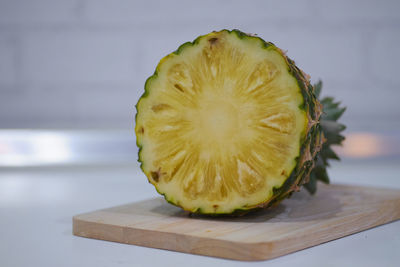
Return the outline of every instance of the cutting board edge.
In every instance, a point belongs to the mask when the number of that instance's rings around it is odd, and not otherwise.
[[[179,234],[180,240],[180,244],[173,247],[170,239],[176,239],[176,234],[174,233],[145,229],[137,229],[126,226],[125,227],[101,223],[88,220],[81,220],[78,215],[73,217],[73,235],[83,237],[96,239],[113,242],[167,250],[212,257],[246,261],[260,261],[269,259],[280,256],[265,252],[270,252],[274,244],[271,242],[246,243],[240,242],[215,239],[216,238],[193,236],[194,235]],[[145,239],[136,238],[132,240],[131,236],[142,236],[146,235]],[[157,236],[153,239],[148,238],[153,235]],[[103,228],[101,235],[98,228]],[[203,245],[199,246],[200,242]]]
[[[127,226],[119,226],[81,219],[79,215],[73,217],[73,234],[76,236],[91,238],[114,242],[154,248],[199,255],[244,261],[260,261],[272,259],[299,251],[361,232],[383,225],[400,220],[400,211],[396,215],[378,220],[371,224],[366,224],[356,229],[352,229],[348,231],[339,231],[333,236],[327,235],[315,242],[299,236],[294,238],[286,238],[261,242],[243,242],[220,240],[207,237],[200,237],[191,235],[179,234],[180,238],[185,240],[179,246],[172,247],[170,240],[176,237],[174,233],[145,229],[137,229]],[[301,239],[302,241],[300,246],[288,247],[287,243],[300,244],[295,239]],[[132,240],[132,236],[144,236],[148,236],[144,239],[137,238]],[[99,227],[104,229],[101,234],[97,233]],[[153,239],[147,238],[154,235],[157,236]],[[341,224],[341,228],[345,228],[346,224]],[[198,247],[197,243],[204,244]]]

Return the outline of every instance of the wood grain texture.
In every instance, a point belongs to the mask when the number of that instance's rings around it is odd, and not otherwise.
[[[73,231],[74,235],[85,237],[177,251],[240,260],[266,260],[339,238],[396,220],[400,219],[400,190],[340,185],[319,185],[319,192],[314,196],[310,196],[304,191],[294,194],[292,198],[286,200],[273,210],[258,211],[241,217],[223,217],[213,218],[189,214],[167,203],[161,198],[157,198],[78,215],[73,217]]]

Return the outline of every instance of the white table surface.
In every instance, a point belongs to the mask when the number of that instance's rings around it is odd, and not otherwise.
[[[157,195],[153,187],[147,183],[145,176],[138,170],[136,162],[129,165],[102,166],[0,169],[0,266],[58,266],[181,266],[188,264],[192,267],[197,266],[319,266],[382,266],[391,267],[400,266],[400,221],[391,223],[268,261],[252,262],[242,262],[188,254],[84,238],[72,236],[72,216],[77,214],[154,197]],[[389,163],[351,163],[335,164],[329,172],[334,183],[341,183],[365,185],[377,185],[400,189],[400,163],[393,161]]]

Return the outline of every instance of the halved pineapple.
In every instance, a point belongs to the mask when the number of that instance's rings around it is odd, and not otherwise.
[[[232,31],[223,30],[199,37],[192,43],[185,43],[175,52],[162,59],[153,75],[147,80],[144,93],[137,105],[136,131],[137,143],[140,148],[139,159],[143,171],[159,193],[164,195],[167,201],[191,212],[210,214],[229,214],[239,210],[248,210],[275,202],[295,189],[310,171],[306,163],[314,161],[318,148],[310,152],[311,143],[315,146],[321,145],[322,139],[315,128],[320,112],[316,101],[303,74],[277,47],[258,38],[244,34],[236,30]],[[306,149],[309,153],[300,154]]]

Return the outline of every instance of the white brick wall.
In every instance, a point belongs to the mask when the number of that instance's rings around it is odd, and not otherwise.
[[[192,40],[199,35],[223,28],[237,28],[247,32],[254,33],[288,51],[288,55],[316,81],[321,78],[325,84],[324,94],[335,95],[349,108],[343,118],[351,130],[377,130],[400,131],[400,79],[398,73],[400,58],[400,0],[337,0],[244,1],[210,0],[201,1],[157,0],[140,1],[126,0],[0,0],[0,128],[107,127],[132,128],[136,101],[143,91],[144,83],[162,57],[173,51],[182,43]]]
[[[308,2],[307,0],[274,1],[254,0],[247,2],[240,0],[222,0],[218,1],[212,0],[193,1],[173,0],[166,1],[154,0],[139,1],[125,0],[88,0],[84,14],[88,21],[94,23],[133,24],[143,25],[143,23],[154,25],[166,25],[182,27],[188,26],[221,23],[231,23],[246,24],[252,21],[259,21],[266,18],[279,20],[286,19],[299,19],[306,18],[310,13]]]
[[[10,25],[18,25],[26,27],[33,23],[47,23],[52,24],[59,23],[74,22],[78,10],[80,6],[80,0],[0,0],[0,23]]]
[[[6,87],[16,82],[16,59],[15,61],[16,54],[15,45],[15,41],[12,36],[8,34],[0,34],[0,84],[2,90],[5,90]]]
[[[371,70],[375,76],[374,78],[378,81],[386,85],[393,84],[397,85],[398,89],[400,85],[400,75],[399,71],[400,67],[400,34],[393,34],[393,31],[385,29],[381,31],[377,34],[377,37],[371,45]]]
[[[115,125],[127,129],[134,127],[134,120],[136,112],[135,105],[138,98],[137,92],[140,91],[130,87],[128,88],[118,88],[118,90],[97,91],[95,94],[91,91],[80,91],[77,95],[77,112],[79,115],[79,123],[88,127],[98,127],[105,128],[110,125]]]
[[[123,33],[83,31],[79,30],[67,31],[51,31],[53,32],[43,31],[30,33],[26,33],[23,37],[22,44],[22,61],[23,59],[22,71],[23,79],[30,83],[51,84],[104,84],[112,84],[129,83],[136,79],[134,67],[138,63],[135,57],[135,41],[129,34]]]
[[[361,1],[337,0],[333,1],[329,0],[315,0],[318,6],[318,10],[323,18],[328,21],[337,22],[341,21],[347,22],[372,21],[376,22],[380,21],[384,22],[390,20],[399,20],[399,9],[400,5],[398,0],[365,0]]]
[[[0,120],[2,128],[52,128],[59,127],[63,128],[75,125],[76,122],[79,117],[76,110],[76,97],[67,91],[39,90],[34,90],[26,88],[19,88],[13,92],[6,92],[1,94],[0,117]]]

